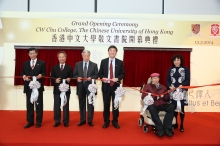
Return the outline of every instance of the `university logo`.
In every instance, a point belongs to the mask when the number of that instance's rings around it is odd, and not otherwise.
[[[197,36],[201,37],[204,35],[200,34],[200,24],[191,24],[191,33],[187,36],[191,37],[192,36]]]
[[[217,24],[212,24],[211,27],[211,33],[210,37],[220,37],[219,32],[219,25]]]
[[[200,32],[200,24],[192,24],[191,27],[192,33],[196,35]]]

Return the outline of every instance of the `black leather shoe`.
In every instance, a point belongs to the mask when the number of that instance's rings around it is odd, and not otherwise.
[[[86,124],[86,121],[82,121],[84,122],[80,122],[76,125],[81,126],[83,125]]]
[[[180,132],[184,132],[184,128],[181,124],[180,128]]]
[[[52,126],[55,127],[56,127],[60,125],[60,123],[56,123]]]
[[[163,137],[164,135],[164,130],[159,130],[154,133],[159,137]]]
[[[42,125],[38,123],[37,125],[36,123],[36,128],[40,128],[41,126]]]
[[[68,122],[67,124],[64,124],[64,127],[68,127],[69,126]]]
[[[109,123],[103,123],[105,124],[101,127],[106,128],[109,126]]]
[[[118,129],[121,127],[117,124],[119,123],[112,123],[115,128]]]
[[[173,128],[176,129],[178,128],[178,124],[176,124],[172,125]]]
[[[25,129],[30,127],[34,125],[35,124],[29,124],[29,123],[24,126]]]
[[[174,134],[174,132],[169,129],[165,129],[165,133],[168,137],[172,137]]]
[[[88,125],[92,127],[95,125],[91,122],[88,122]]]

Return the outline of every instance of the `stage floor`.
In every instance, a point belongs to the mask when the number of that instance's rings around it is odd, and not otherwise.
[[[44,146],[42,145],[51,146],[66,146],[64,145],[73,146],[87,146],[91,145],[98,146],[103,146],[108,145],[117,146],[122,145],[126,146],[151,145],[151,146],[158,145],[172,145],[179,146],[190,145],[195,146],[197,145],[202,146],[202,145],[206,146],[211,145],[220,146],[220,113],[186,113],[185,120],[185,132],[181,133],[178,128],[174,130],[175,133],[173,137],[169,138],[170,137],[165,136],[161,138],[157,137],[150,128],[147,134],[143,132],[143,128],[138,126],[139,112],[120,112],[119,123],[121,127],[120,129],[116,129],[111,125],[106,129],[102,128],[103,123],[102,112],[95,112],[94,117],[94,127],[91,127],[87,124],[80,127],[76,125],[79,121],[79,112],[70,112],[70,121],[69,126],[70,127],[66,128],[62,125],[55,128],[53,126],[54,123],[53,118],[53,111],[45,111],[42,126],[41,128],[36,128],[33,126],[27,129],[22,128],[26,123],[26,111],[0,111],[1,120],[0,121],[0,146],[14,146],[12,145],[21,146]]]

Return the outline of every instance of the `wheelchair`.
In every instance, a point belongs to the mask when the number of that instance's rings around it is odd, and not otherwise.
[[[146,134],[148,131],[150,126],[151,126],[154,133],[156,130],[155,124],[154,123],[151,118],[151,116],[149,110],[146,109],[144,113],[140,115],[140,118],[138,120],[138,126],[143,127],[143,130]],[[166,112],[164,111],[160,111],[158,114],[161,121],[163,122]],[[176,120],[174,116],[173,118],[172,125],[175,125],[176,124]],[[141,99],[140,102],[142,107],[141,108],[144,106],[144,103]],[[144,82],[141,87],[140,92],[142,93],[141,91],[143,88],[145,84]],[[171,129],[174,130],[174,128]]]

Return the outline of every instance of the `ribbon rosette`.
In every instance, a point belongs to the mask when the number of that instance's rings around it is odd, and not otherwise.
[[[32,89],[32,91],[30,101],[32,104],[38,100],[39,93],[38,90],[41,86],[40,83],[35,79],[37,78],[33,76],[33,82],[32,80],[29,84],[30,89]]]
[[[94,79],[92,79],[92,85],[91,83],[88,87],[88,91],[89,89],[90,93],[88,97],[88,102],[89,104],[93,104],[94,107],[95,103],[95,94],[97,91],[98,87],[95,83],[94,85]]]
[[[144,114],[144,113],[149,105],[152,105],[154,102],[153,97],[152,99],[151,93],[148,93],[148,95],[144,97],[143,101],[144,103],[144,105],[141,110],[141,114],[140,112],[141,115]]]
[[[65,81],[67,80],[63,79],[63,83],[59,85],[59,90],[61,91],[60,95],[61,101],[61,107],[65,106],[67,102],[66,93],[69,89],[69,85],[65,83],[67,82]]]
[[[181,111],[179,112],[183,113],[181,108],[181,104],[180,100],[183,100],[184,99],[184,95],[181,89],[179,88],[177,88],[175,92],[174,92],[172,96],[173,96],[173,99],[177,101],[177,106],[175,111]]]
[[[118,108],[121,101],[122,96],[126,95],[125,94],[125,90],[122,88],[122,84],[121,83],[119,88],[118,86],[115,92],[114,106],[115,110]]]

